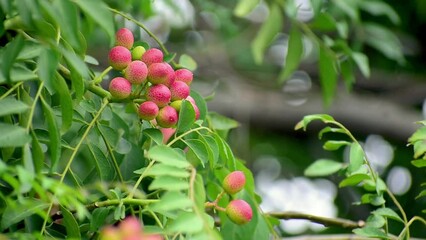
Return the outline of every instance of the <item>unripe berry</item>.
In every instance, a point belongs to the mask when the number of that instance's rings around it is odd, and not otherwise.
[[[122,46],[115,46],[110,50],[109,55],[109,63],[112,68],[116,70],[122,70],[126,68],[131,61],[131,59],[132,59],[130,50]]]
[[[161,133],[162,131],[163,137],[163,143],[166,144],[176,131],[176,129],[174,128],[160,128]]]
[[[132,59],[133,60],[141,60],[142,58],[142,56],[145,52],[146,51],[144,47],[142,46],[137,46],[131,51]]]
[[[156,103],[155,103],[151,101],[146,101],[142,103],[141,103],[138,110],[138,113],[141,119],[149,121],[155,119],[155,118],[158,114],[159,110],[159,108]]]
[[[195,100],[190,96],[189,96],[185,99],[187,100],[191,103],[194,109],[195,113],[195,119],[198,120],[200,116],[200,111],[197,105],[196,104]]]
[[[178,121],[178,114],[176,110],[172,107],[170,106],[166,106],[161,109],[160,110],[158,115],[156,118],[157,124],[161,127],[166,128],[170,128],[175,126]]]
[[[230,202],[226,208],[226,212],[228,217],[235,223],[241,225],[247,223],[251,220],[253,215],[251,206],[245,201],[240,199],[238,199]]]
[[[149,82],[153,84],[163,84],[167,86],[169,86],[172,80],[174,80],[174,72],[172,68],[169,64],[165,63],[154,63],[149,66],[148,71],[148,75],[147,77]]]
[[[116,32],[115,39],[115,45],[118,46],[122,46],[128,49],[131,49],[133,45],[134,41],[134,37],[132,32],[129,29],[125,28],[121,28]]]
[[[153,85],[148,88],[146,96],[148,98],[146,99],[155,103],[160,107],[164,107],[165,106],[170,102],[171,98],[171,93],[168,87],[162,84],[157,84],[159,85]]]
[[[171,99],[172,101],[185,99],[186,98],[189,96],[190,90],[189,86],[185,83],[181,81],[175,81],[171,84],[170,88],[171,94]]]
[[[132,89],[131,83],[126,79],[122,77],[117,77],[113,79],[112,79],[109,85],[109,91],[114,98],[120,99],[124,99],[130,96]]]
[[[171,108],[172,107],[175,108],[178,113],[179,113],[181,108],[182,102],[182,100],[177,100],[170,103]]]
[[[222,185],[225,191],[229,194],[234,194],[240,191],[244,188],[246,181],[246,179],[244,173],[241,171],[234,171],[230,173],[223,179]]]
[[[147,50],[146,51],[142,56],[141,60],[147,64],[148,66],[154,63],[159,63],[163,62],[163,52],[160,50],[156,48],[152,48]]]
[[[193,78],[193,74],[190,70],[186,69],[179,69],[175,71],[175,81],[180,81],[184,82],[189,86],[192,82]]]
[[[139,221],[136,217],[128,217],[122,221],[119,225],[119,229],[123,237],[127,237],[140,235],[142,233],[142,229],[141,225]]]
[[[148,73],[148,69],[145,63],[141,61],[137,60],[135,60],[130,63],[124,71],[124,75],[126,79],[133,84],[139,85],[145,81]]]

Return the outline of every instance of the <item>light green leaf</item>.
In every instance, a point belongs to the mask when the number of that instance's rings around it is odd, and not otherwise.
[[[354,72],[352,60],[348,59],[347,60],[340,62],[340,71],[342,75],[346,88],[349,92],[351,90],[353,85],[355,82]]]
[[[195,233],[200,232],[203,228],[203,221],[199,216],[192,212],[181,212],[181,214],[172,222],[167,226],[167,232],[174,233]]]
[[[325,159],[321,159],[317,160],[313,163],[307,168],[305,169],[304,174],[305,176],[314,177],[323,176],[327,176],[332,174],[335,173],[341,169],[342,169],[343,165],[342,163],[331,160]]]
[[[192,105],[189,101],[183,99],[179,113],[179,118],[177,126],[177,132],[180,133],[189,130],[195,121],[195,113],[194,109]]]
[[[367,174],[354,174],[346,178],[339,183],[339,186],[340,188],[348,186],[353,186],[358,184],[364,180],[370,179],[371,177]]]
[[[192,201],[188,198],[188,196],[180,192],[174,191],[168,191],[162,196],[161,197],[159,202],[154,203],[149,206],[153,211],[161,213],[168,212],[181,209],[184,210],[189,208],[193,205]]]
[[[359,1],[359,7],[363,10],[370,13],[371,14],[377,16],[384,15],[388,17],[392,22],[394,24],[398,24],[400,23],[400,19],[398,14],[390,5],[385,2],[379,1],[373,1],[369,0],[371,1]]]
[[[38,59],[38,75],[40,79],[44,82],[44,84],[51,95],[52,95],[56,93],[55,82],[55,73],[57,69],[59,58],[58,54],[52,49],[48,48],[43,48]]]
[[[420,168],[422,167],[426,167],[426,159],[420,159],[418,160],[412,160],[411,163],[412,164],[416,167]]]
[[[402,50],[402,45],[400,41],[396,35],[388,29],[380,25],[373,23],[364,23],[365,37],[365,42],[372,47],[379,51],[384,55],[390,59],[397,61],[400,64],[404,64],[405,60]]]
[[[154,160],[168,165],[173,166],[180,168],[186,168],[190,166],[190,165],[186,160],[184,156],[176,150],[170,147],[157,145],[157,146],[152,147],[148,152],[148,158],[150,158]]]
[[[150,129],[145,129],[143,130],[143,134],[147,136],[153,140],[156,144],[161,145],[163,144],[163,136],[160,130],[159,129],[149,128]]]
[[[424,126],[416,130],[412,136],[408,139],[408,142],[413,143],[420,140],[426,140],[426,127]]]
[[[276,36],[281,30],[283,25],[283,13],[281,10],[279,5],[275,3],[270,5],[270,10],[269,15],[266,20],[261,27],[251,45],[251,50],[253,54],[254,60],[257,64],[261,64],[263,61],[263,57],[264,53],[267,48],[272,42]]]
[[[195,60],[190,56],[186,54],[182,54],[179,59],[179,65],[189,70],[194,71],[197,69],[197,64]]]
[[[63,217],[63,225],[65,226],[67,234],[67,238],[76,239],[81,239],[80,229],[76,220],[71,212],[67,209],[62,206],[61,205],[61,210]]]
[[[236,128],[240,125],[239,124],[238,122],[234,120],[224,116],[215,112],[209,112],[209,121],[211,125],[211,128],[218,130],[227,130],[231,129]]]
[[[18,147],[23,146],[31,141],[31,136],[27,133],[25,129],[21,127],[8,124],[4,123],[0,123],[0,147],[4,148],[5,147]]]
[[[329,115],[325,114],[314,114],[305,116],[304,117],[301,121],[296,124],[295,129],[296,130],[303,128],[305,131],[310,122],[314,121],[315,120],[320,120],[325,123],[335,122],[334,118]]]
[[[206,146],[201,140],[195,139],[189,139],[184,141],[187,145],[194,153],[196,156],[200,161],[203,167],[205,167],[205,163],[207,163],[208,159],[208,151]]]
[[[404,222],[400,216],[393,210],[389,208],[380,208],[376,210],[372,213],[378,215],[395,220],[403,223]]]
[[[180,178],[187,178],[191,175],[190,174],[187,170],[180,168],[179,168],[165,164],[158,163],[160,164],[156,164],[151,167],[146,174],[149,176],[170,176]]]
[[[351,57],[357,65],[364,77],[369,78],[370,76],[370,70],[368,58],[366,55],[360,52],[353,52]]]
[[[321,45],[319,53],[319,62],[320,80],[322,88],[324,102],[325,106],[329,106],[331,103],[334,97],[337,84],[337,70],[335,66],[336,60],[333,52],[329,49],[322,46]]]
[[[151,190],[161,189],[170,191],[174,191],[185,190],[189,188],[189,180],[187,180],[170,176],[157,176],[150,185],[149,188]]]
[[[364,160],[365,158],[363,150],[360,145],[359,143],[354,142],[351,144],[350,153],[350,162],[348,167],[348,171],[349,173],[353,173],[357,171],[363,165],[365,161]]]
[[[206,194],[204,184],[203,178],[200,174],[196,174],[196,176],[194,184],[194,193],[195,203],[199,210],[204,211],[205,207],[206,198]]]
[[[24,202],[20,203],[19,206],[12,206],[8,205],[4,210],[1,222],[1,226],[2,230],[3,230],[16,223],[17,223],[34,214],[39,214],[44,215],[46,214],[42,212],[47,208],[48,208],[49,204],[35,199],[25,199]]]
[[[302,34],[300,30],[293,24],[290,32],[288,46],[287,50],[288,49],[284,67],[279,76],[279,82],[282,82],[288,79],[291,75],[298,67],[303,55],[303,47]]]
[[[6,97],[8,98],[1,99],[0,102],[0,117],[12,114],[17,114],[25,112],[29,109],[29,106],[26,104],[20,101],[19,101],[12,97]]]
[[[318,134],[320,140],[322,138],[323,134],[330,132],[335,133],[345,133],[347,132],[343,129],[339,128],[334,128],[327,126],[321,130]]]
[[[353,1],[346,0],[348,1],[333,0],[332,3],[354,21],[358,21],[359,17],[359,14],[357,5],[357,1]]]
[[[367,219],[366,224],[365,222],[365,227],[382,228],[386,222],[386,219],[383,217],[379,215],[370,215]]]
[[[388,237],[382,230],[376,228],[370,227],[366,227],[362,228],[354,229],[353,232],[358,235],[367,237],[385,239],[389,239],[389,235]]]
[[[382,195],[372,194],[363,194],[361,198],[361,203],[366,204],[370,204],[374,206],[380,206],[384,204],[386,202]]]
[[[250,13],[255,7],[259,4],[260,0],[239,0],[233,12],[236,16],[241,17],[243,17]]]
[[[323,146],[324,149],[327,150],[332,151],[337,150],[343,146],[348,145],[350,145],[350,143],[346,141],[341,141],[333,140],[329,140],[331,141],[327,141]]]
[[[206,102],[202,96],[196,91],[191,89],[190,96],[193,97],[200,112],[200,115],[199,120],[205,120],[207,113],[207,106]]]
[[[418,158],[426,153],[426,140],[418,140],[420,141],[416,141],[413,143],[414,153],[414,158]]]

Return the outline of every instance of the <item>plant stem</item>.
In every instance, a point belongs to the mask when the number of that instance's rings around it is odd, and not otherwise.
[[[93,81],[94,84],[98,84],[98,83],[102,82],[103,78],[107,73],[113,69],[110,65],[109,67],[106,68],[100,75],[96,77]]]
[[[173,144],[181,139],[185,136],[193,132],[199,131],[205,129],[203,130],[207,130],[211,132],[212,132],[212,130],[206,127],[197,127],[199,128],[195,128],[183,133],[183,134],[180,135],[167,144],[167,146],[169,146],[173,145]]]
[[[91,203],[93,204],[86,205],[86,207],[88,210],[92,210],[98,208],[112,206],[118,205],[121,203],[123,203],[125,205],[133,205],[142,206],[159,201],[160,200],[154,199],[133,199],[125,198],[123,199],[114,199],[97,202]]]
[[[5,93],[0,97],[0,100],[4,99],[6,97],[17,88],[24,83],[22,82],[20,82],[16,84]]]
[[[31,125],[32,121],[32,117],[33,117],[36,105],[37,102],[40,97],[42,89],[43,89],[44,83],[45,82],[41,82],[39,86],[39,88],[34,98],[33,103],[31,107],[26,128],[26,131],[29,132]]]
[[[89,84],[88,89],[88,90],[97,95],[103,98],[107,98],[109,101],[112,97],[111,94],[107,91],[102,88],[101,87],[94,84]]]
[[[140,176],[134,186],[132,190],[126,198],[133,198],[134,194],[136,191],[136,190],[140,184],[142,180],[145,176],[148,170],[154,165],[155,161],[154,160],[150,162],[148,166],[147,166],[145,170]]]
[[[290,219],[302,219],[309,220],[309,221],[321,224],[325,226],[336,226],[344,228],[352,229],[364,227],[365,223],[364,221],[359,221],[357,222],[345,219],[337,218],[331,218],[319,216],[308,214],[297,212],[289,211],[285,211],[287,212],[274,212],[266,213],[265,215],[281,219],[289,220]]]

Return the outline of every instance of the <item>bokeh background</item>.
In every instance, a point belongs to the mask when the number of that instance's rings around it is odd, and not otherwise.
[[[303,176],[304,169],[317,159],[328,158],[344,162],[348,160],[348,149],[329,152],[322,149],[323,141],[318,139],[317,133],[322,125],[314,124],[305,132],[294,130],[295,124],[307,114],[328,113],[347,127],[362,143],[373,166],[380,174],[406,210],[408,216],[419,215],[426,205],[426,198],[415,198],[421,190],[420,183],[426,181],[426,170],[416,168],[409,163],[413,158],[412,146],[407,146],[407,139],[418,127],[414,122],[426,119],[426,1],[419,0],[405,1],[390,0],[386,1],[396,15],[380,16],[361,11],[360,16],[363,22],[374,22],[387,28],[395,35],[397,46],[389,45],[393,40],[377,33],[378,42],[382,41],[386,49],[380,49],[369,46],[358,46],[359,50],[368,56],[372,75],[367,79],[357,70],[354,83],[350,88],[340,80],[333,100],[329,106],[324,105],[317,64],[318,48],[307,38],[303,39],[304,54],[298,70],[285,82],[279,84],[278,76],[285,63],[288,46],[289,22],[284,22],[282,30],[266,50],[262,64],[255,63],[251,49],[251,44],[269,13],[266,1],[262,1],[245,17],[236,17],[234,11],[237,1],[220,0],[216,1],[194,0],[116,1],[110,0],[108,4],[126,8],[135,18],[141,21],[162,40],[170,51],[179,54],[186,53],[193,57],[198,66],[193,87],[208,99],[209,110],[218,112],[238,121],[239,126],[229,134],[230,143],[237,157],[243,159],[255,174],[257,191],[263,199],[262,208],[266,211],[298,211],[328,217],[340,217],[355,220],[365,220],[371,210],[370,206],[353,204],[359,200],[363,191],[355,188],[337,188],[340,178],[337,174],[327,178],[307,178]],[[280,231],[286,236],[298,234],[335,233],[343,230],[336,228],[327,228],[302,220],[282,220]],[[100,69],[107,65],[108,44],[101,29],[93,29],[93,46],[89,46],[90,53],[100,61]],[[294,0],[298,7],[297,20],[309,23],[313,16],[310,0]],[[425,227],[414,223],[412,229],[412,235],[418,237],[426,236]],[[119,27],[124,26],[138,32],[138,27],[118,17]],[[155,43],[142,30],[137,38],[156,47]],[[354,33],[353,46],[357,47],[356,39],[361,38],[360,33]],[[390,225],[399,232],[400,225],[394,225]],[[403,58],[393,56],[399,52],[403,54]],[[335,140],[339,135],[329,136]],[[396,25],[391,18],[398,20]]]

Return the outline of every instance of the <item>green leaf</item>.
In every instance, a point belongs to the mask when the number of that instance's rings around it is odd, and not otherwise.
[[[239,0],[233,11],[234,14],[239,17],[243,17],[250,13],[255,7],[259,4],[260,0]]]
[[[379,215],[370,215],[367,219],[367,220],[364,227],[382,228],[386,223],[386,219],[383,217]]]
[[[96,208],[94,211],[93,209],[92,218],[90,222],[90,231],[95,232],[101,227],[105,224],[106,218],[109,215],[110,209],[106,207],[102,207],[100,208]]]
[[[380,25],[373,23],[364,23],[365,37],[365,41],[366,43],[380,52],[385,56],[390,59],[397,61],[400,64],[404,64],[405,60],[402,50],[402,45],[400,41],[396,35],[388,29]]]
[[[166,228],[167,232],[171,233],[195,233],[200,232],[203,228],[203,222],[200,218],[199,216],[192,212],[181,212],[179,216],[172,222]]]
[[[0,112],[0,117],[12,114],[17,114],[26,112],[29,108],[30,107],[26,104],[20,101],[19,101],[12,97],[6,97],[8,98],[1,99],[0,102],[0,107],[1,105]]]
[[[324,149],[330,151],[338,150],[341,147],[346,145],[350,145],[350,143],[346,141],[328,140],[323,146]]]
[[[183,100],[181,106],[181,108],[179,112],[179,119],[177,125],[177,130],[175,130],[179,133],[189,130],[195,121],[195,113],[194,109],[192,105],[189,101],[185,100]]]
[[[325,159],[319,159],[306,168],[304,172],[304,175],[310,177],[327,176],[332,174],[335,173],[341,169],[342,169],[343,165],[342,163],[331,160]]]
[[[0,123],[0,146],[1,148],[8,147],[18,147],[23,146],[31,141],[31,137],[24,128],[4,123]]]
[[[160,130],[159,129],[149,128],[150,129],[145,129],[143,130],[143,134],[147,136],[153,140],[156,144],[161,145],[163,144],[163,136]]]
[[[115,39],[114,25],[113,16],[107,5],[102,1],[100,0],[93,0],[89,1],[85,0],[75,0],[74,2],[79,6],[86,15],[87,16],[92,19],[105,30],[109,37],[112,43]]]
[[[324,128],[318,133],[319,139],[321,139],[324,134],[327,133],[331,132],[334,133],[345,133],[347,132],[343,129],[339,128],[334,128],[327,126]]]
[[[293,24],[290,32],[288,46],[287,50],[288,49],[284,67],[279,76],[279,82],[282,82],[288,79],[295,70],[297,70],[303,55],[303,47],[302,34],[300,30]]]
[[[333,0],[332,3],[354,21],[358,21],[359,17],[359,14],[357,5],[357,1],[347,1]]]
[[[110,181],[114,179],[115,175],[115,170],[113,164],[109,161],[107,157],[104,153],[98,146],[98,145],[91,142],[87,145],[89,150],[94,161],[94,165],[97,172],[101,181]]]
[[[82,44],[79,39],[79,27],[80,21],[79,14],[75,5],[71,1],[68,0],[64,1],[59,2],[55,1],[52,3],[55,7],[55,12],[58,16],[56,18],[60,26],[62,36],[74,49],[78,51],[78,50],[82,49]]]
[[[156,164],[151,167],[146,174],[149,176],[170,176],[180,178],[187,178],[191,175],[190,174],[187,170],[164,164],[158,163],[160,164]]]
[[[200,161],[203,167],[205,167],[205,163],[207,163],[208,159],[208,151],[206,146],[201,140],[195,139],[189,139],[184,141],[187,145],[194,153],[196,156]]]
[[[163,213],[170,212],[176,210],[180,210],[180,209],[184,210],[189,208],[193,205],[192,201],[188,198],[188,196],[180,192],[174,191],[168,191],[162,196],[161,197],[159,202],[156,202],[150,205],[149,208],[156,212]]]
[[[51,164],[50,169],[53,173],[56,169],[56,167],[61,155],[61,139],[59,130],[57,126],[56,120],[54,116],[53,112],[50,106],[43,100],[42,99],[42,103],[44,115],[46,120],[48,129],[50,142],[49,143],[49,148]]]
[[[70,238],[81,239],[80,229],[76,220],[71,212],[67,209],[62,206],[61,205],[61,210],[63,217],[63,225],[65,226],[67,234],[67,238]]]
[[[44,210],[49,207],[49,204],[35,199],[25,199],[24,202],[20,202],[19,207],[18,206],[14,206],[8,205],[4,210],[3,215],[1,221],[1,226],[2,230],[3,230],[16,223],[17,223],[34,214],[38,214],[45,215]]]
[[[174,53],[170,53],[166,55],[165,54],[163,61],[166,62],[170,63],[176,56],[176,53],[172,52]]]
[[[70,128],[72,123],[73,117],[73,104],[71,95],[66,82],[64,78],[59,74],[57,74],[56,77],[54,84],[56,90],[60,97],[60,105],[62,117],[62,121],[61,130],[64,133]]]
[[[400,23],[400,19],[398,13],[388,4],[384,2],[380,1],[359,1],[359,8],[371,14],[377,16],[384,15],[388,17],[392,22],[394,24],[398,24]]]
[[[335,31],[337,27],[336,25],[336,21],[330,13],[324,12],[319,12],[317,16],[317,14],[314,15],[316,16],[311,23],[308,24],[310,28],[315,29],[322,31]]]
[[[372,213],[378,215],[395,220],[403,223],[404,222],[400,216],[393,210],[389,208],[380,208],[376,210]]]
[[[329,115],[325,114],[315,114],[311,115],[304,116],[304,118],[299,122],[295,125],[295,130],[299,130],[299,129],[303,128],[305,131],[310,122],[314,121],[315,120],[320,120],[325,123],[335,122],[334,118]]]
[[[214,138],[208,135],[200,135],[200,137],[203,141],[205,144],[207,148],[209,159],[208,157],[210,164],[211,168],[213,169],[216,164],[218,160],[219,154],[219,147],[217,143]]]
[[[189,181],[181,178],[171,177],[173,176],[157,176],[150,185],[149,188],[150,190],[161,189],[170,191],[174,191],[185,190],[189,188]]]
[[[71,74],[71,78],[79,76],[85,79],[89,79],[90,75],[89,70],[83,59],[82,59],[77,55],[75,53],[65,49],[61,49],[61,52],[65,58],[70,68]],[[73,79],[73,84],[75,84],[74,81]],[[93,2],[91,1],[86,1],[89,2]]]
[[[283,15],[279,5],[274,2],[270,7],[269,15],[266,20],[261,27],[251,45],[251,50],[253,54],[254,60],[257,64],[261,64],[263,61],[263,57],[264,53],[267,48],[272,42],[276,36],[281,30],[284,22]]]
[[[197,64],[195,60],[190,56],[186,54],[182,54],[179,59],[179,65],[182,67],[187,69],[191,71],[195,71],[197,68]]]
[[[350,162],[348,167],[348,171],[349,173],[353,173],[359,170],[359,168],[363,165],[365,161],[364,160],[365,158],[363,150],[358,142],[353,142],[351,145],[349,159],[350,157]]]
[[[347,90],[351,90],[352,88],[352,86],[355,82],[354,71],[353,67],[352,60],[348,59],[347,60],[340,62],[340,69],[345,85]]]
[[[55,94],[56,93],[55,82],[55,75],[57,68],[59,60],[59,56],[53,49],[47,48],[42,49],[42,50],[38,59],[38,75],[40,79],[44,82],[44,84],[51,95]]]
[[[22,149],[23,167],[24,167],[26,171],[26,175],[31,175],[31,179],[35,174],[35,168],[32,153],[29,144],[25,144]],[[23,182],[22,180],[21,183]]]
[[[382,195],[372,194],[363,194],[361,198],[361,203],[365,204],[368,203],[374,206],[380,206],[384,204],[386,202]]]
[[[354,61],[357,65],[364,77],[369,78],[370,76],[370,70],[368,58],[366,55],[360,52],[353,52],[351,56]]]
[[[198,108],[200,112],[200,116],[199,119],[201,120],[205,120],[207,113],[207,106],[206,102],[202,96],[196,91],[195,90],[191,90],[190,95],[195,101]]]
[[[426,127],[422,127],[418,129],[409,137],[408,142],[412,143],[412,144],[417,141],[424,140],[426,139]]]
[[[381,230],[376,228],[370,227],[366,227],[362,228],[354,229],[353,232],[358,235],[367,237],[385,239],[389,239],[389,237]]]
[[[35,131],[31,131],[32,139],[32,143],[31,145],[35,171],[36,174],[39,174],[43,168],[44,160],[45,160],[45,156],[38,139],[34,132]]]
[[[173,166],[180,168],[186,168],[190,166],[190,164],[186,161],[185,157],[176,150],[170,147],[157,145],[157,146],[152,147],[148,152],[148,158],[150,158],[154,160],[168,165]]]
[[[426,167],[426,159],[420,159],[418,160],[412,160],[411,163],[412,164],[416,167],[420,168],[422,167]]]
[[[224,116],[215,112],[209,112],[209,120],[212,129],[221,130],[229,130],[235,128],[236,128],[240,125],[239,124],[238,122],[234,120]]]
[[[413,143],[414,153],[414,157],[417,158],[418,158],[426,153],[426,140],[418,140],[420,141],[416,141]]]
[[[204,184],[203,178],[200,174],[196,174],[196,176],[194,184],[194,193],[195,203],[199,210],[204,211],[205,207],[206,198],[206,194]]]
[[[365,180],[370,179],[370,176],[367,174],[354,174],[346,178],[339,183],[339,186],[340,188],[348,186],[354,186]]]
[[[7,44],[3,53],[1,68],[2,71],[1,74],[5,79],[5,80],[10,82],[11,80],[11,70],[14,63],[19,53],[23,48],[25,43],[24,40],[23,36],[20,34],[18,34],[17,37],[12,40]]]
[[[336,60],[334,53],[332,53],[330,49],[321,46],[319,53],[319,62],[320,80],[322,88],[324,102],[325,106],[329,106],[331,103],[334,97],[337,84],[337,70],[335,66]]]
[[[422,190],[419,194],[420,195],[416,196],[416,199],[426,196],[426,190]]]

